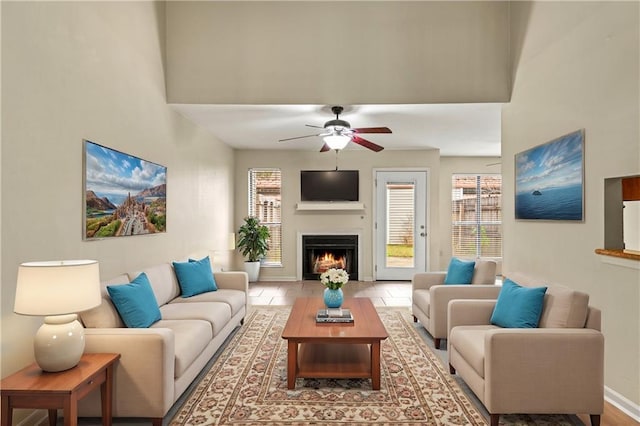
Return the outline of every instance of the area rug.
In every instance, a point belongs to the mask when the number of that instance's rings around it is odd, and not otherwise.
[[[379,308],[378,311],[390,337],[381,344],[381,391],[373,391],[369,379],[297,379],[295,390],[287,390],[286,369],[287,342],[280,337],[291,307],[277,307],[254,307],[251,313],[177,411],[168,425],[343,425],[366,424],[413,425],[488,425],[486,418],[469,398],[416,331],[408,310]],[[559,424],[555,421],[538,423],[528,418],[508,416],[500,424],[518,425]]]

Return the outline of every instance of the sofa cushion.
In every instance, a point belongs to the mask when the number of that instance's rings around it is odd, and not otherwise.
[[[203,351],[213,338],[210,323],[203,320],[164,320],[164,319],[155,323],[151,328],[167,328],[172,330],[174,334],[175,364],[174,378],[181,377]]]
[[[177,298],[171,301],[170,304],[181,303],[185,303],[187,304],[195,302],[222,302],[228,304],[231,309],[231,315],[234,316],[244,308],[246,307],[246,293],[240,290],[226,289],[219,289],[216,291],[203,293],[187,298]]]
[[[99,306],[79,314],[83,324],[87,328],[121,328],[125,326],[110,298],[107,289],[107,285],[122,284],[129,283],[129,278],[125,273],[109,280],[102,281],[101,284],[102,302]]]
[[[227,303],[217,302],[201,302],[197,303],[172,303],[164,305],[160,308],[163,319],[170,320],[185,320],[192,319],[203,320],[209,322],[211,326],[213,336],[215,336],[224,328],[231,318],[231,308]]]
[[[534,328],[538,327],[544,301],[544,297],[547,287],[523,287],[515,283],[509,279],[505,279],[499,294],[490,320],[491,324],[506,328]]]
[[[200,260],[195,260],[191,259],[187,262],[173,262],[174,269],[181,289],[181,296],[184,298],[203,293],[217,290],[217,288],[211,267],[209,258],[208,256]]]
[[[430,293],[429,289],[419,289],[413,291],[412,296],[412,303],[417,306],[430,318]]]
[[[114,285],[107,286],[107,290],[120,316],[125,324],[130,328],[146,328],[161,319],[161,314],[154,294],[146,274],[142,273],[128,284]]]
[[[548,287],[545,297],[545,301],[540,320],[539,327],[544,328],[584,328],[586,323],[588,312],[589,295],[561,285],[553,285]]]
[[[445,277],[444,284],[471,284],[473,277],[474,269],[475,265],[475,261],[464,261],[457,258],[453,257],[450,261],[448,268],[447,273]]]
[[[178,284],[177,278],[170,263],[167,262],[159,264],[134,272],[128,274],[130,279],[137,277],[140,273],[144,272],[147,276],[159,305],[163,305],[167,303],[171,300],[179,296],[180,292],[180,288]]]
[[[449,338],[451,345],[455,347],[458,352],[465,360],[477,373],[480,377],[485,378],[484,364],[485,354],[484,348],[485,336],[487,330],[495,329],[498,327],[487,325],[478,325],[476,326],[456,326],[450,331]]]

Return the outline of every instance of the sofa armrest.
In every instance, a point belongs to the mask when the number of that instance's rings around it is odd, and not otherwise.
[[[215,272],[214,276],[216,283],[219,288],[240,290],[248,294],[248,274],[243,271],[225,271],[223,272]]]
[[[447,327],[448,305],[451,300],[458,299],[497,299],[501,287],[496,285],[490,284],[485,285],[479,284],[474,285],[435,285],[430,288],[430,328],[438,336],[447,336],[448,331]]]
[[[444,282],[446,276],[446,272],[423,272],[414,274],[412,281],[412,290],[423,289],[428,289],[435,285],[442,285]]]
[[[515,407],[524,412],[564,412],[596,414],[602,413],[604,396],[604,337],[601,332],[589,329],[551,328],[538,328],[534,329],[496,329],[487,331],[485,338],[485,405],[491,413],[510,413]]]
[[[142,412],[147,413],[149,417],[163,417],[174,402],[175,358],[175,340],[173,331],[165,328],[86,328],[85,333],[85,353],[98,353],[102,352],[119,353],[121,357],[115,367],[114,384],[114,415],[120,417]],[[83,415],[100,415],[99,397],[96,401],[88,401],[88,406],[81,407]]]
[[[479,300],[473,299],[454,299],[448,303],[448,330],[449,334],[453,327],[461,325],[489,325],[491,316],[496,302],[494,299]]]

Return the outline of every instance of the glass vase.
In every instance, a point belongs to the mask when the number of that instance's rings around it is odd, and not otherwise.
[[[343,302],[344,298],[343,292],[341,288],[335,290],[328,288],[324,289],[324,302],[327,308],[340,308]]]

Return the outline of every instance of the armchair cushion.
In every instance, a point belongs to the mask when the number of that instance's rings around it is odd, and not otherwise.
[[[474,273],[475,261],[464,261],[457,258],[453,257],[450,261],[445,279],[443,284],[471,284],[473,277]]]
[[[584,328],[588,317],[589,295],[587,294],[559,284],[555,284],[548,287],[545,295],[543,308],[539,322],[539,328]],[[507,278],[523,286],[532,287],[546,286],[545,281],[520,273],[511,273]]]
[[[506,279],[500,291],[491,319],[491,324],[506,328],[537,328],[539,323],[544,301],[544,297],[547,287],[523,287],[515,283],[509,279]]]

